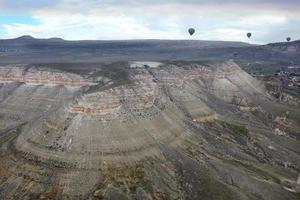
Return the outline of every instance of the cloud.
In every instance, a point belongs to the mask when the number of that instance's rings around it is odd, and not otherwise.
[[[45,1],[34,8],[30,10],[31,17],[39,21],[39,24],[29,25],[12,23],[3,25],[5,37],[10,38],[22,35],[27,34],[37,37],[60,37],[73,40],[82,39],[184,39],[190,39],[186,31],[190,27],[195,27],[197,31],[194,37],[195,39],[214,40],[228,40],[249,41],[244,35],[249,31],[253,32],[254,36],[252,42],[263,43],[276,41],[280,38],[285,38],[288,33],[294,38],[300,38],[300,27],[296,27],[295,24],[299,23],[300,15],[299,11],[300,7],[298,2],[291,0],[281,1],[267,0],[262,3],[262,1],[254,0],[250,4],[240,0],[214,0],[210,1],[200,0],[187,0],[183,1],[175,0],[171,1],[167,0],[162,3],[162,1],[154,0],[150,4],[145,0],[136,1],[130,0],[93,0],[89,1],[71,0],[64,0],[52,3],[49,1]]]
[[[85,15],[79,14],[49,15],[45,14],[34,16],[40,20],[40,25],[32,25],[16,24],[4,25],[5,32],[10,37],[16,37],[22,34],[31,35],[35,37],[51,37],[55,36],[73,40],[84,39],[135,39],[150,38],[175,39],[179,37],[179,34],[177,30],[164,31],[157,29],[152,29],[142,21],[136,18],[120,14],[115,14],[101,11],[103,12],[93,12]]]
[[[32,11],[35,9],[43,8],[47,7],[52,6],[60,2],[59,0],[0,0],[0,6],[1,14],[16,14],[20,15],[20,14]]]

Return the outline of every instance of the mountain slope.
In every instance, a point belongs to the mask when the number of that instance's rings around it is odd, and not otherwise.
[[[0,145],[1,160],[0,171],[0,199],[30,198],[35,199],[198,199],[279,199],[299,199],[297,178],[300,164],[299,108],[281,104],[268,94],[263,83],[250,76],[232,61],[222,62],[201,62],[173,61],[171,62],[125,62],[109,64],[52,64],[5,66],[5,70],[13,69],[14,73],[25,77],[16,79],[8,73],[0,79]],[[36,83],[45,75],[49,76],[52,83],[41,81],[32,85],[32,79]],[[75,79],[93,84],[73,85],[71,80]],[[84,69],[84,74],[78,69]]]

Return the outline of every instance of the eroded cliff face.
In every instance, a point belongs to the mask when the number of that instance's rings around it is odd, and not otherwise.
[[[153,80],[153,76],[148,73],[144,68],[140,70],[133,70],[133,74],[129,77],[130,81],[129,80],[127,84],[116,87],[109,87],[115,83],[110,83],[106,86],[101,86],[105,89],[99,88],[100,91],[96,91],[90,94],[86,94],[80,97],[77,100],[75,104],[71,106],[70,111],[76,113],[84,113],[88,115],[97,115],[114,114],[118,113],[120,109],[126,112],[126,109],[135,109],[139,110],[149,108],[153,106],[154,102],[157,97],[158,93],[158,85]],[[108,86],[109,90],[104,88]]]
[[[0,67],[0,82],[19,82],[29,84],[53,85],[78,86],[82,86],[94,84],[90,81],[85,79],[78,75],[70,73],[64,73],[60,71],[56,71],[43,68],[29,67],[30,68],[19,66],[3,66],[5,67]]]
[[[297,181],[300,163],[299,154],[299,109],[278,103],[265,91],[264,84],[243,71],[234,63],[230,61],[222,63],[212,62],[207,63],[187,62],[154,63],[144,62],[124,64],[124,68],[120,68],[119,63],[116,68],[106,69],[104,64],[91,68],[86,67],[85,75],[55,70],[49,68],[3,67],[4,73],[0,75],[4,83],[0,84],[0,147],[2,165],[0,165],[0,198],[12,199],[18,197],[41,199],[54,198],[89,199],[201,199],[297,199],[299,185]],[[20,84],[22,83],[40,83],[38,84]]]
[[[130,108],[139,110],[152,107],[156,98],[158,98],[160,89],[164,87],[176,88],[180,90],[184,88],[185,84],[191,81],[197,81],[201,88],[204,89],[214,91],[217,96],[229,102],[242,104],[249,100],[244,98],[243,93],[238,87],[239,86],[252,95],[265,92],[262,84],[258,81],[252,79],[235,64],[231,62],[221,64],[217,64],[212,67],[199,64],[188,64],[181,66],[173,64],[157,65],[150,69],[141,64],[133,69],[130,69],[130,80],[126,84],[114,87],[114,82],[108,82],[107,85],[99,86],[98,91],[97,90],[92,93],[85,94],[78,98],[75,103],[71,106],[70,111],[76,113],[84,113],[88,115],[101,115],[117,113],[121,110],[125,110]],[[236,102],[238,98],[240,102]]]

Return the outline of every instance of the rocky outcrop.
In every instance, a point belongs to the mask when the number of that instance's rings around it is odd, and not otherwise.
[[[153,81],[153,77],[144,70],[136,70],[134,75],[130,76],[131,84],[127,85],[123,85],[115,87],[102,91],[84,95],[78,99],[76,103],[70,107],[70,111],[74,113],[83,113],[89,115],[99,115],[112,114],[117,113],[120,109],[125,108],[129,109],[138,110],[146,108],[150,108],[153,104],[155,99],[158,94],[158,88],[157,84]]]
[[[176,87],[181,87],[186,80],[196,79],[202,77],[207,77],[211,75],[212,70],[202,65],[193,64],[183,67],[182,68],[172,64],[167,66],[154,70],[155,77],[163,83],[169,85],[178,86]]]
[[[7,66],[3,67],[0,67],[0,82],[19,82],[28,84],[47,85],[55,85],[78,86],[82,86],[94,84],[90,81],[85,79],[78,75],[70,73],[65,73],[60,71],[56,71],[43,68],[38,68],[32,67],[28,69],[26,67],[14,66]]]
[[[202,89],[207,90],[207,89],[220,96],[220,98],[226,97],[226,101],[242,108],[250,109],[250,101],[244,96],[239,96],[237,86],[242,78],[248,79],[252,81],[245,72],[243,72],[234,62],[227,62],[222,63],[206,65],[194,63],[187,64],[182,66],[178,66],[174,64],[161,64],[155,67],[149,67],[143,66],[136,68],[130,68],[129,83],[113,87],[114,83],[108,83],[111,85],[106,85],[99,91],[83,95],[77,99],[70,109],[70,112],[75,113],[83,113],[87,115],[98,115],[115,114],[124,109],[141,110],[139,109],[150,108],[153,104],[155,99],[159,92],[159,88],[166,87],[174,87],[182,90],[185,84],[191,81],[198,81]],[[250,91],[251,93],[262,92],[264,91],[259,89],[258,83],[251,82],[251,84],[245,84],[245,89]],[[212,115],[213,120],[217,115],[213,112],[208,110],[207,114],[206,111],[203,116],[193,116],[197,120]],[[237,73],[241,78],[239,79],[233,79]]]

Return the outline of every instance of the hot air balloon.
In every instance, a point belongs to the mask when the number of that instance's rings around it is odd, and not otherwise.
[[[191,36],[195,33],[195,29],[194,28],[190,28],[188,31]]]
[[[249,32],[248,34],[247,32],[247,36],[249,39],[252,35],[253,34]]]
[[[291,37],[287,37],[286,39],[289,43],[291,41]]]

